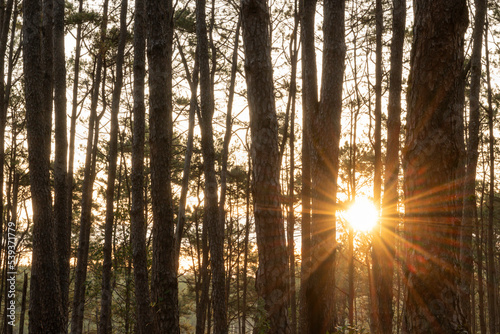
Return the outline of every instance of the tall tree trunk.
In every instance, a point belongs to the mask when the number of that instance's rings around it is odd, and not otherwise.
[[[382,0],[376,0],[375,11],[376,39],[376,47],[375,54],[376,58],[375,65],[375,107],[374,114],[375,118],[374,141],[374,182],[374,190],[373,196],[376,209],[380,209],[381,201],[382,168],[381,139],[382,107],[381,108],[382,91],[382,45],[383,23],[383,15]],[[382,268],[380,263],[382,254],[381,239],[381,220],[379,220],[373,238],[373,250],[372,254],[373,262],[373,282],[379,286],[381,272]],[[377,334],[380,332],[380,313],[377,298],[371,298],[373,312],[371,312],[371,324]],[[373,293],[370,297],[375,297]]]
[[[150,132],[149,138],[151,155],[151,192],[153,219],[153,255],[151,288],[154,321],[157,333],[179,333],[178,285],[175,255],[175,241],[173,207],[171,189],[171,154],[173,125],[172,124],[172,54],[173,32],[173,12],[172,1],[148,0],[146,4],[148,21],[148,36],[149,94],[150,114],[149,120]]]
[[[0,10],[0,56],[0,79],[5,77],[5,55],[7,48],[7,40],[9,29],[9,22],[10,22],[13,4],[13,0],[9,0]],[[5,92],[6,88],[4,82],[4,78],[0,81],[0,158],[0,166],[4,166],[5,162],[5,130],[7,118],[8,100]],[[2,243],[4,226],[3,222],[4,212],[4,195],[3,191],[4,185],[4,169],[0,167],[0,246]],[[0,252],[0,259],[1,257],[1,250]]]
[[[494,220],[495,178],[494,168],[495,164],[495,148],[494,125],[494,113],[492,103],[492,93],[488,44],[488,19],[486,23],[485,33],[486,67],[488,95],[488,117],[489,139],[489,169],[490,173],[489,186],[488,218],[487,241],[487,285],[489,329],[490,333],[497,333],[497,324],[496,315],[497,301],[496,290],[497,288],[495,268],[495,251]]]
[[[84,315],[86,282],[91,223],[92,200],[93,186],[95,178],[95,172],[96,158],[95,154],[98,144],[97,140],[99,131],[98,122],[97,111],[103,63],[105,54],[104,43],[107,26],[108,4],[109,0],[105,0],[103,11],[103,20],[101,24],[99,53],[97,55],[91,102],[85,163],[84,178],[82,188],[81,213],[80,222],[80,230],[74,290],[73,311],[71,319],[71,334],[81,334],[83,330],[83,321]]]
[[[123,0],[121,5],[120,22],[120,31],[116,61],[116,77],[114,85],[112,97],[110,133],[108,158],[109,160],[107,180],[106,201],[105,234],[104,238],[103,253],[102,281],[101,288],[101,309],[99,325],[99,333],[104,334],[111,334],[112,330],[111,325],[111,307],[112,295],[111,284],[112,250],[112,241],[114,220],[115,214],[114,210],[115,186],[117,164],[118,148],[118,129],[119,131],[118,117],[120,105],[120,99],[123,82],[123,68],[124,52],[127,35],[127,14],[128,0]]]
[[[473,34],[473,47],[471,59],[471,77],[469,101],[470,105],[470,111],[468,129],[467,156],[466,172],[464,190],[464,210],[462,223],[461,242],[461,250],[460,257],[462,265],[461,297],[462,307],[467,323],[471,324],[472,312],[476,312],[471,307],[471,298],[474,298],[470,291],[474,268],[473,257],[472,231],[474,227],[473,221],[476,205],[475,187],[478,156],[478,150],[480,123],[480,105],[479,100],[480,96],[481,78],[482,39],[483,35],[487,4],[486,0],[476,0],[475,5],[476,9]]]
[[[311,175],[310,152],[310,116],[316,113],[318,106],[317,72],[315,48],[315,22],[316,0],[301,0],[300,4],[301,22],[301,36],[303,44],[302,49],[302,84],[303,88],[302,95],[303,112],[302,129],[302,189],[301,198],[302,202],[301,239],[301,255],[302,259],[301,272],[300,309],[299,328],[301,333],[310,333],[311,317],[314,315],[309,313],[310,308],[307,293],[311,268],[311,218],[310,214],[311,208]]]
[[[148,267],[146,238],[147,224],[145,217],[144,184],[144,158],[145,136],[145,104],[144,100],[145,70],[146,14],[144,0],[135,0],[134,31],[134,80],[133,91],[134,97],[133,120],[132,167],[131,181],[132,186],[131,229],[131,238],[134,272],[136,306],[137,332],[143,334],[148,334],[154,332],[148,276]]]
[[[134,56],[133,73],[134,77],[133,88],[134,101],[133,116],[132,168],[131,180],[132,186],[131,231],[131,238],[134,272],[136,307],[137,333],[142,334],[154,333],[148,277],[148,267],[146,237],[147,223],[145,219],[144,182],[144,158],[145,136],[145,103],[144,99],[145,77],[145,63],[146,21],[145,0],[135,0],[134,31]]]
[[[23,35],[24,43],[23,48],[26,109],[26,120],[28,148],[28,156],[33,214],[33,241],[29,318],[30,316],[29,332],[34,334],[65,333],[64,313],[61,306],[60,287],[58,276],[57,257],[55,244],[55,229],[52,208],[49,167],[50,161],[50,126],[48,114],[52,111],[47,108],[49,98],[42,89],[44,71],[42,59],[41,40],[41,8],[38,0],[23,0]]]
[[[325,1],[323,29],[324,35],[321,99],[319,106],[311,115],[310,133],[311,137],[312,210],[311,230],[313,247],[312,256],[312,262],[313,266],[310,279],[315,284],[309,284],[307,288],[310,320],[310,333],[319,333],[334,332],[337,321],[334,302],[335,296],[336,219],[335,214],[337,207],[336,201],[340,132],[341,128],[340,119],[342,108],[342,94],[345,52],[344,18],[345,0]]]
[[[379,334],[392,333],[393,315],[393,281],[397,227],[399,223],[398,198],[399,157],[401,119],[401,102],[403,55],[406,14],[406,0],[393,0],[393,20],[392,29],[393,33],[391,45],[391,61],[387,129],[387,139],[386,162],[384,184],[384,193],[382,201],[382,214],[379,246],[378,253],[378,280],[375,281],[378,306],[379,322]]]
[[[68,223],[67,180],[67,124],[66,120],[67,116],[66,111],[66,67],[64,38],[65,33],[64,28],[64,0],[54,0],[54,64],[53,68],[54,72],[54,100],[55,122],[55,147],[54,170],[54,179],[55,197],[54,204],[55,222],[57,229],[56,236],[59,267],[59,277],[61,289],[61,301],[66,325],[68,319],[70,266],[71,246],[71,227]]]
[[[263,320],[266,325],[264,331],[268,333],[289,333],[290,329],[288,321],[288,266],[284,226],[280,202],[279,166],[278,128],[273,91],[273,78],[271,58],[270,21],[267,0],[242,0],[241,5],[243,36],[245,55],[245,67],[250,115],[250,124],[252,143],[252,149],[254,211],[259,259],[256,287],[258,295],[264,301],[264,313]]]
[[[210,263],[212,271],[212,294],[214,325],[214,332],[223,334],[228,332],[227,324],[225,286],[224,257],[224,221],[223,217],[219,218],[216,172],[215,171],[215,154],[213,132],[212,126],[214,110],[214,99],[213,84],[210,73],[207,31],[205,9],[205,0],[196,0],[196,25],[198,54],[200,70],[200,112],[201,144],[202,148],[205,182],[204,199],[204,211],[203,224],[208,225],[208,232],[210,252]]]
[[[462,212],[462,201],[463,189],[460,183],[463,176],[462,165],[464,153],[463,134],[463,110],[464,78],[462,74],[464,56],[463,51],[464,35],[468,22],[466,1],[424,0],[415,3],[414,39],[412,49],[409,87],[408,91],[407,134],[405,147],[404,162],[406,232],[408,245],[407,257],[405,309],[403,324],[403,333],[455,333],[465,328],[466,324],[460,308],[457,287],[460,279],[458,242]]]

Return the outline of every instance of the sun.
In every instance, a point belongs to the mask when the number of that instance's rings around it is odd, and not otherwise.
[[[378,219],[378,212],[375,206],[372,201],[364,197],[356,199],[354,203],[350,205],[350,206],[344,214],[345,219],[346,219],[355,231],[364,232],[368,232],[372,230],[376,224]]]

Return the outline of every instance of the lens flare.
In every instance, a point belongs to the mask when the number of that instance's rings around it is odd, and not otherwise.
[[[376,224],[379,216],[378,212],[375,206],[372,201],[367,198],[358,198],[352,203],[348,209],[344,214],[345,218],[355,231],[364,232],[368,232],[372,230]]]

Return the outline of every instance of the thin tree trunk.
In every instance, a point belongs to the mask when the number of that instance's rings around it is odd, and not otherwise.
[[[7,39],[13,4],[13,0],[9,0],[1,10],[0,33],[0,78],[4,78],[5,75],[5,55],[7,48]],[[7,118],[8,101],[5,92],[6,88],[4,84],[4,79],[0,80],[0,150],[0,166],[5,166],[5,130]],[[3,222],[4,212],[4,195],[3,191],[4,185],[4,172],[3,168],[0,168],[0,189],[3,189],[0,192],[0,246],[3,241],[3,234],[4,226]],[[0,259],[1,257],[1,250],[0,252]]]
[[[459,223],[462,217],[463,189],[462,184],[464,155],[463,116],[464,79],[463,75],[464,49],[464,35],[468,22],[466,1],[422,0],[415,3],[415,21],[408,94],[407,129],[404,159],[406,238],[408,246],[406,261],[406,289],[403,333],[451,333],[469,331],[460,308],[458,285],[460,281],[459,258],[460,251],[458,246],[460,229]]]
[[[310,308],[307,294],[310,274],[311,272],[311,218],[310,214],[311,208],[311,176],[310,153],[310,115],[316,114],[316,110],[318,106],[317,70],[316,66],[315,43],[315,20],[316,0],[301,0],[300,4],[301,22],[301,36],[303,44],[302,49],[302,84],[303,88],[302,97],[303,102],[302,139],[302,191],[301,195],[302,199],[301,242],[301,255],[302,259],[301,272],[300,308],[299,327],[300,333],[310,333],[311,317],[314,315],[309,313]]]
[[[227,309],[225,291],[224,246],[224,217],[219,217],[219,212],[217,190],[217,184],[215,168],[215,153],[212,123],[214,111],[214,98],[213,85],[210,73],[209,62],[208,44],[205,9],[205,0],[196,0],[196,25],[198,54],[200,70],[200,115],[201,140],[205,179],[204,222],[208,227],[208,231],[212,276],[212,294],[214,325],[214,331],[223,334],[228,332],[226,311]],[[222,191],[221,196],[224,196]]]
[[[54,101],[55,123],[55,146],[54,169],[54,190],[55,195],[54,204],[55,222],[57,229],[56,235],[59,266],[59,277],[61,289],[61,301],[66,325],[68,322],[69,292],[71,244],[71,227],[68,223],[67,178],[67,124],[66,120],[67,116],[66,111],[66,67],[64,38],[65,33],[64,20],[64,12],[65,8],[63,0],[54,0],[54,63],[53,67],[54,75]]]
[[[91,223],[92,200],[93,186],[95,178],[95,172],[96,158],[95,153],[98,143],[97,141],[99,129],[98,124],[97,110],[104,57],[104,40],[106,35],[107,23],[108,4],[109,0],[105,0],[103,11],[103,18],[100,35],[101,47],[97,55],[91,103],[91,107],[88,130],[87,147],[85,163],[84,178],[82,188],[81,213],[80,222],[80,230],[74,290],[73,311],[71,319],[71,334],[81,334],[83,330],[83,321],[84,315],[86,282]]]
[[[297,0],[294,1],[294,28],[292,34],[292,39],[290,47],[291,69],[291,77],[289,97],[291,101],[290,130],[289,138],[290,156],[290,171],[288,207],[287,226],[287,240],[288,256],[290,279],[289,277],[290,291],[290,304],[291,320],[290,324],[291,328],[291,334],[297,333],[297,302],[296,293],[295,270],[295,242],[294,238],[295,216],[294,208],[295,166],[295,124],[296,90],[297,52],[298,54],[297,41],[297,34],[299,23],[298,9]]]
[[[495,148],[494,125],[494,113],[492,103],[492,91],[490,73],[490,68],[488,44],[488,28],[489,24],[487,18],[485,31],[486,35],[485,39],[486,61],[486,68],[488,92],[488,117],[489,139],[489,169],[490,173],[489,186],[488,220],[487,241],[487,280],[489,329],[490,333],[497,333],[496,312],[497,305],[495,263],[495,250],[494,219],[494,210],[495,188],[494,182],[495,178],[494,168],[495,162]]]
[[[486,324],[484,306],[484,291],[483,268],[483,250],[482,246],[484,243],[484,214],[483,207],[485,190],[486,178],[486,173],[487,172],[483,171],[483,175],[481,191],[480,204],[480,210],[479,208],[480,216],[476,221],[476,233],[477,237],[476,246],[477,266],[478,282],[478,291],[479,315],[480,333],[482,334],[486,334]],[[477,208],[476,213],[477,215]],[[484,167],[484,161],[483,164]]]
[[[248,249],[250,229],[250,200],[251,192],[250,194],[251,170],[251,157],[249,151],[248,158],[248,167],[246,185],[246,216],[245,227],[244,250],[243,277],[243,289],[242,302],[243,306],[242,317],[242,328],[241,333],[246,334],[247,303],[248,272],[247,274],[248,266],[248,255],[249,249]]]
[[[112,292],[111,288],[112,246],[112,240],[114,220],[115,214],[114,210],[115,186],[118,151],[118,132],[119,130],[118,117],[120,105],[120,99],[123,82],[123,70],[124,52],[127,34],[127,16],[128,0],[123,0],[121,4],[120,23],[120,31],[116,61],[116,77],[113,90],[112,97],[110,133],[108,158],[109,162],[107,173],[106,205],[105,232],[103,250],[102,285],[101,286],[101,308],[99,326],[99,334],[111,334],[112,330],[111,325],[111,312]]]
[[[49,167],[50,161],[50,130],[49,115],[51,110],[46,107],[48,97],[42,89],[44,70],[41,61],[42,57],[41,42],[41,8],[38,0],[24,0],[23,7],[23,31],[24,43],[23,48],[26,109],[26,119],[28,150],[28,156],[32,205],[33,209],[33,228],[32,273],[30,295],[29,332],[33,334],[65,333],[65,324],[60,295],[60,287],[58,276],[57,257],[55,244],[55,229],[53,217]]]
[[[154,333],[148,277],[148,264],[146,239],[147,223],[145,219],[144,180],[144,159],[145,137],[145,104],[144,99],[145,77],[145,59],[146,21],[145,0],[135,0],[134,31],[134,56],[133,73],[134,77],[133,86],[134,103],[133,114],[132,166],[131,182],[132,186],[131,227],[131,240],[134,271],[136,310],[136,329],[138,334],[149,334]]]
[[[289,333],[288,310],[289,277],[284,225],[280,201],[280,186],[279,182],[280,160],[278,142],[278,128],[273,91],[273,76],[272,72],[269,10],[265,0],[242,0],[241,5],[243,36],[245,55],[245,67],[248,99],[250,114],[250,125],[252,141],[252,149],[254,210],[259,258],[259,267],[256,280],[256,287],[258,295],[264,301],[263,330],[268,333]]]
[[[474,227],[474,214],[476,205],[475,186],[478,156],[478,150],[480,123],[480,106],[479,102],[481,82],[481,66],[482,42],[487,4],[486,0],[476,0],[475,5],[476,9],[473,34],[473,49],[471,59],[471,72],[470,95],[469,99],[470,103],[470,111],[468,129],[467,156],[466,175],[464,189],[464,211],[462,223],[461,240],[461,250],[460,257],[462,265],[461,300],[462,304],[462,308],[466,317],[467,323],[471,324],[472,313],[476,311],[471,306],[471,298],[474,298],[470,291],[474,268],[473,257],[472,231]]]
[[[375,11],[376,39],[376,47],[375,54],[376,58],[375,65],[375,107],[374,114],[375,118],[374,141],[374,165],[373,196],[376,209],[380,210],[381,200],[382,170],[381,139],[382,107],[381,108],[382,90],[382,45],[383,23],[383,15],[382,0],[376,0]],[[373,270],[373,281],[368,282],[374,282],[376,286],[380,286],[380,278],[382,270],[385,270],[380,263],[383,251],[381,237],[381,220],[378,220],[376,228],[374,232],[373,241],[373,250],[372,254]],[[381,323],[379,307],[377,298],[373,298],[375,294],[370,293],[371,307],[374,310],[370,313],[371,317],[371,325],[375,333],[381,333]],[[370,284],[370,292],[373,291],[371,283]],[[390,328],[387,334],[391,333],[392,328]]]
[[[387,129],[387,139],[386,162],[384,184],[384,193],[382,201],[382,214],[379,249],[378,254],[378,262],[380,266],[378,270],[379,280],[375,282],[377,293],[379,321],[379,333],[384,334],[392,333],[393,317],[393,284],[396,238],[397,228],[399,223],[398,200],[399,152],[400,143],[401,113],[402,72],[403,62],[403,50],[405,31],[406,9],[406,0],[393,0],[393,22],[392,29],[393,33],[391,45],[391,61]]]
[[[149,120],[150,130],[149,139],[151,155],[151,191],[153,222],[153,254],[151,287],[154,323],[158,333],[179,333],[178,285],[175,252],[175,238],[172,196],[171,191],[171,175],[172,134],[173,130],[172,117],[172,55],[173,33],[173,12],[172,1],[148,0],[146,3],[148,23],[148,39],[149,93],[150,115]]]

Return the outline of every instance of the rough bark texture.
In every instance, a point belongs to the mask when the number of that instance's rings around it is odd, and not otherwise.
[[[173,30],[173,15],[172,0],[165,1],[157,0],[147,0],[146,4],[148,23],[148,36],[149,94],[150,115],[149,119],[150,131],[149,137],[151,156],[151,191],[153,222],[153,255],[151,288],[154,322],[157,333],[179,333],[178,286],[175,256],[175,241],[173,207],[171,189],[171,175],[172,119],[172,52]]]
[[[131,217],[131,239],[134,270],[136,309],[136,326],[138,334],[149,334],[154,333],[148,277],[148,268],[146,238],[147,227],[144,214],[144,158],[145,136],[145,106],[144,97],[145,75],[145,55],[146,23],[145,0],[135,0],[134,31],[134,54],[133,73],[134,77],[133,90],[134,99],[133,118],[132,166],[131,179],[132,196]]]
[[[228,332],[226,310],[224,252],[224,219],[219,219],[217,186],[217,182],[215,170],[215,156],[213,128],[212,125],[214,110],[214,98],[213,85],[210,74],[207,31],[205,9],[205,0],[196,0],[196,23],[198,55],[200,70],[200,115],[201,141],[205,181],[204,196],[204,209],[203,224],[208,224],[208,232],[210,252],[210,263],[212,271],[212,296],[214,327],[215,332],[223,334]]]
[[[67,124],[66,120],[67,116],[66,111],[66,69],[64,35],[64,0],[54,0],[54,91],[55,131],[54,185],[55,190],[54,211],[57,230],[56,235],[59,266],[59,277],[61,289],[61,301],[66,322],[67,324],[68,314],[69,293],[71,242],[71,227],[68,223],[67,180]]]
[[[457,288],[460,279],[459,254],[459,236],[462,211],[462,192],[461,183],[464,151],[463,132],[463,105],[464,83],[462,72],[464,35],[468,22],[466,0],[422,0],[415,3],[415,19],[408,98],[407,135],[404,152],[405,224],[407,240],[405,312],[403,322],[403,333],[469,333],[461,310]]]
[[[473,277],[474,269],[472,234],[474,226],[474,220],[476,203],[475,188],[478,157],[478,150],[480,123],[480,106],[479,102],[481,81],[481,73],[482,35],[483,37],[487,1],[483,0],[476,0],[475,5],[476,9],[473,34],[473,47],[471,59],[471,76],[469,100],[470,110],[468,128],[467,157],[465,185],[464,186],[464,207],[461,237],[461,255],[462,270],[461,275],[462,279],[461,284],[461,299],[463,311],[468,323],[471,323],[473,309],[471,307],[471,294],[470,289]]]
[[[273,90],[273,75],[272,70],[269,26],[270,22],[268,7],[266,0],[241,0],[243,36],[245,55],[245,67],[250,115],[250,124],[252,143],[251,152],[252,156],[253,174],[252,182],[254,202],[254,211],[259,259],[256,287],[259,296],[264,302],[264,314],[261,320],[261,331],[268,333],[289,333],[288,314],[288,266],[283,218],[280,203],[278,129]]]
[[[335,264],[336,242],[336,222],[335,213],[337,208],[336,203],[339,143],[341,126],[340,119],[342,108],[342,93],[345,53],[344,18],[345,0],[325,1],[324,8],[324,18],[323,28],[324,36],[321,99],[319,106],[311,115],[310,132],[311,137],[312,213],[311,229],[312,241],[312,270],[310,278],[311,283],[307,287],[307,293],[310,321],[310,333],[319,333],[334,332],[337,320],[334,302],[335,298]]]
[[[55,229],[53,216],[49,169],[50,149],[50,125],[46,114],[50,113],[50,109],[46,109],[47,102],[42,89],[43,66],[41,54],[41,8],[38,0],[24,0],[23,5],[23,35],[24,41],[23,52],[24,60],[26,111],[28,150],[28,156],[33,213],[33,232],[32,273],[30,293],[29,326],[29,332],[34,334],[65,333],[65,322],[60,297],[60,290],[55,243]]]
[[[127,34],[127,10],[128,0],[123,0],[121,4],[120,21],[120,31],[116,61],[116,77],[113,89],[112,97],[110,135],[109,140],[108,167],[106,199],[105,236],[104,235],[103,256],[102,278],[101,291],[101,311],[99,325],[99,333],[104,334],[112,333],[111,318],[111,303],[112,299],[111,278],[112,256],[112,246],[113,226],[115,214],[114,209],[116,172],[117,168],[118,144],[118,133],[119,127],[118,120],[118,116],[120,105],[120,99],[123,82],[123,68],[124,52]]]
[[[379,325],[379,333],[384,334],[392,333],[393,305],[393,282],[396,239],[396,231],[399,223],[398,202],[399,150],[400,145],[401,111],[402,72],[403,62],[403,50],[405,30],[406,8],[406,0],[393,0],[393,22],[392,27],[393,35],[391,45],[391,60],[387,129],[387,142],[384,187],[384,194],[382,200],[382,213],[378,262],[380,266],[378,280],[375,284],[378,303]]]
[[[314,25],[315,21],[316,0],[302,0],[300,5],[301,21],[302,49],[302,98],[303,110],[302,133],[302,210],[302,219],[301,224],[302,230],[301,237],[302,245],[301,254],[302,258],[301,273],[300,305],[299,328],[299,333],[310,333],[310,322],[311,316],[309,312],[308,300],[306,292],[308,288],[311,265],[311,218],[310,214],[311,206],[311,179],[310,156],[310,138],[309,134],[310,126],[310,115],[315,114],[318,107],[318,98],[317,75],[315,44],[315,29]]]

